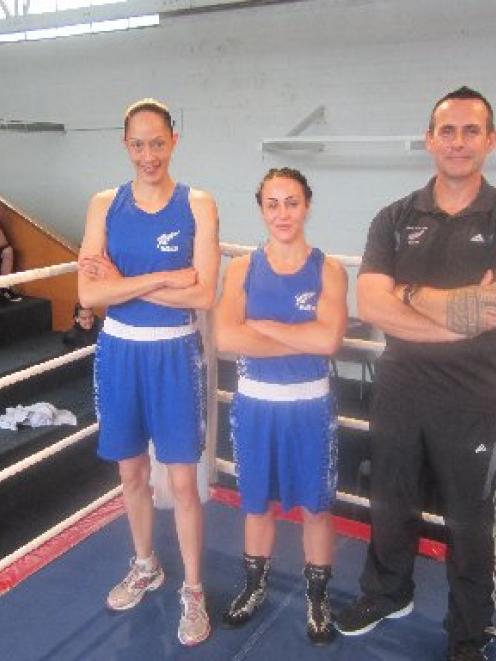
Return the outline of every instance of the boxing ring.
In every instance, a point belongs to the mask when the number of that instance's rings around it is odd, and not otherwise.
[[[0,560],[0,593],[4,599],[17,591],[26,579],[56,560],[58,563],[65,553],[93,535],[104,530],[119,519],[124,535],[122,489],[119,485],[28,542]],[[209,389],[206,461],[200,466],[200,490],[205,501],[210,495],[206,522],[207,535],[217,536],[209,530],[209,516],[219,523],[219,518],[227,510],[233,526],[238,529],[238,539],[227,542],[240,548],[242,543],[241,516],[231,508],[239,503],[236,491],[216,486],[219,475],[235,476],[235,467],[232,461],[216,457],[218,404],[229,404],[234,393],[217,388],[217,359],[231,360],[228,356],[218,356],[213,343],[211,314],[207,313],[198,321],[205,343]],[[95,422],[0,471],[1,484],[94,435],[99,424]],[[83,359],[94,353],[95,345],[76,350],[7,375],[0,378],[0,390]],[[77,262],[71,262],[0,277],[0,287],[8,287],[37,279],[48,278],[77,270]],[[368,539],[369,525],[335,517],[337,532],[359,540]],[[383,352],[384,344],[376,341],[344,338],[343,347],[375,355]],[[256,646],[250,637],[230,656],[222,656],[225,652],[216,651],[198,658],[229,658],[238,659],[249,658]],[[364,432],[369,432],[368,420],[339,415],[338,420],[340,428]],[[439,560],[444,557],[445,549],[443,544],[430,540],[421,540],[419,552]],[[367,509],[370,505],[368,498],[339,490],[336,498],[341,502]],[[365,650],[355,657],[360,644],[356,641],[346,643],[353,655],[336,657],[364,661],[369,658],[401,659],[409,656],[366,656]],[[221,244],[222,255],[227,258],[251,252],[255,247]],[[361,560],[342,576],[357,590],[356,581],[361,568]],[[349,268],[360,266],[360,258],[341,255],[332,255]],[[421,518],[428,523],[440,526],[445,525],[441,516],[424,511]],[[364,554],[364,543],[348,541],[348,551],[353,557]],[[433,584],[439,582],[439,563],[431,563],[427,572]],[[281,584],[282,604],[289,598],[285,591],[289,588],[289,595],[296,594],[285,576]],[[63,656],[37,657],[32,658],[59,658],[63,661],[74,658],[100,658],[100,656]],[[291,522],[298,521],[298,514],[290,513],[283,524],[295,528]],[[159,516],[169,521],[171,513],[164,510]],[[422,558],[423,564],[431,562]],[[165,504],[156,502],[160,508]],[[321,658],[317,655],[307,658]],[[438,594],[434,601],[438,604]]]

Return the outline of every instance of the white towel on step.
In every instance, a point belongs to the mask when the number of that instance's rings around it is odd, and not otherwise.
[[[51,404],[47,402],[41,402],[26,406],[21,405],[6,408],[5,414],[0,416],[0,429],[6,429],[16,431],[19,426],[27,426],[35,428],[43,426],[68,424],[69,425],[77,425],[77,418],[73,413],[67,410],[60,410],[56,408]]]

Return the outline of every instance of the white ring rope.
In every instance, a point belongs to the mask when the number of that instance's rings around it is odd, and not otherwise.
[[[249,246],[220,242],[221,255],[228,257],[232,257],[241,256],[253,252],[258,247],[251,245]],[[335,254],[333,255],[327,255],[341,262],[344,266],[357,267],[361,265],[361,257]]]
[[[338,491],[336,495],[337,500],[351,504],[361,506],[366,508],[370,508],[370,500],[367,498],[343,492]],[[234,463],[217,457],[216,461],[217,467],[219,471],[232,476],[236,476],[235,467]],[[427,522],[439,525],[444,525],[444,518],[440,516],[424,512],[422,514],[422,519]]]
[[[340,426],[345,428],[363,431],[369,431],[369,421],[365,420],[342,416],[338,416],[338,422]]]
[[[0,471],[0,483],[13,476],[28,469],[33,466],[56,454],[62,450],[97,432],[99,427],[98,423],[94,423],[88,426],[36,453],[7,467]]]
[[[9,287],[28,282],[60,275],[77,271],[77,261],[69,262],[12,273],[8,275],[0,276],[0,288]],[[257,246],[247,246],[234,244],[230,244],[221,242],[220,245],[222,255],[229,257],[244,255],[254,251]],[[361,265],[361,258],[357,256],[337,255],[330,255],[346,266],[350,266],[355,267]]]
[[[122,492],[122,484],[108,492],[66,519],[48,530],[7,556],[0,560],[0,572],[7,567],[27,554],[61,533],[107,502],[119,496]]]
[[[98,430],[98,423],[94,423],[88,426],[48,447],[0,471],[0,483],[9,478],[23,471],[68,447],[94,433]],[[342,416],[338,416],[338,421],[341,426],[352,429],[364,431],[369,431],[369,423],[365,420],[356,419]],[[232,401],[233,393],[225,391],[218,390],[218,402],[228,403]]]
[[[373,341],[354,338],[348,338],[344,337],[343,340],[342,346],[349,348],[354,348],[358,350],[362,350],[365,352],[382,353],[386,346],[384,342]],[[339,361],[339,350],[333,357]]]
[[[0,389],[7,387],[22,381],[42,374],[47,371],[52,370],[64,365],[81,359],[95,352],[95,345],[90,345],[63,355],[18,371],[0,378]]]
[[[369,421],[359,419],[342,416],[338,416],[338,421],[341,426],[347,428],[363,431],[369,431]],[[217,390],[218,397],[218,401],[224,403],[231,403],[233,399],[234,394],[231,392],[223,390]]]
[[[255,245],[248,246],[237,244],[232,244],[228,243],[220,242],[220,250],[222,255],[228,257],[232,257],[239,256],[250,253],[257,249]]]
[[[77,262],[69,262],[50,266],[12,273],[8,275],[0,276],[0,288],[9,287],[19,284],[41,279],[48,278],[76,271],[77,269]]]

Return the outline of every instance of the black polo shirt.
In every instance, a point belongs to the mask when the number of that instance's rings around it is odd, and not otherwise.
[[[427,186],[390,205],[379,212],[370,227],[360,273],[380,273],[392,277],[397,284],[412,283],[440,288],[454,288],[479,283],[487,268],[496,269],[496,190],[483,179],[479,193],[470,206],[455,215],[449,215],[436,207],[433,194],[434,178]],[[387,347],[377,366],[377,387],[411,390],[415,396],[466,409],[496,411],[496,331],[489,331],[477,337],[457,342],[427,343],[405,341],[387,335]]]

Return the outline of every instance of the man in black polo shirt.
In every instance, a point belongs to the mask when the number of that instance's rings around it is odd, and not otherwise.
[[[358,304],[361,317],[386,332],[387,347],[377,364],[375,395],[371,413],[372,474],[371,495],[372,539],[361,580],[362,596],[338,615],[337,626],[344,635],[358,635],[371,630],[381,619],[402,617],[412,612],[414,587],[412,575],[422,501],[423,466],[429,464],[442,500],[449,541],[447,564],[449,599],[446,627],[448,631],[448,660],[485,660],[483,649],[489,639],[485,629],[491,625],[494,558],[493,523],[494,474],[496,466],[496,199],[496,190],[481,176],[481,167],[496,141],[491,105],[479,93],[464,87],[443,97],[434,107],[425,143],[434,160],[437,174],[426,187],[383,209],[372,222],[358,281]]]

